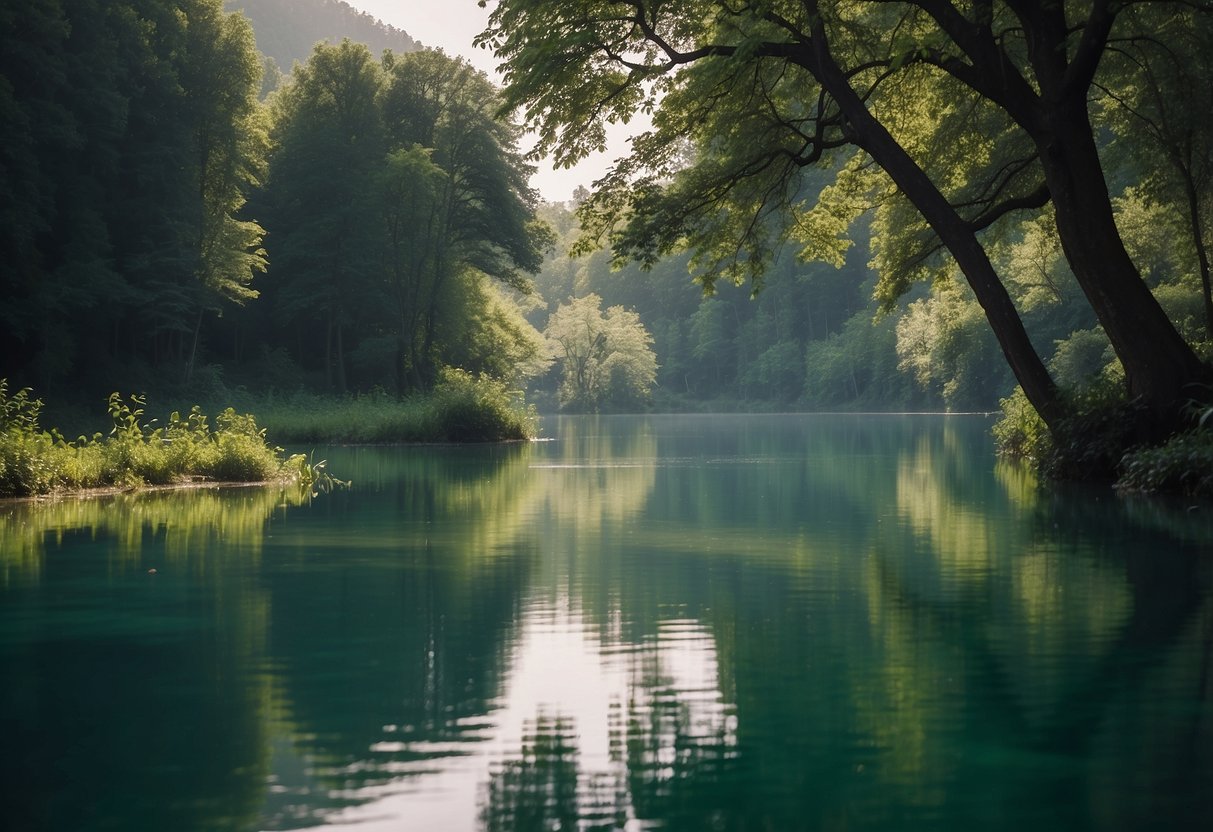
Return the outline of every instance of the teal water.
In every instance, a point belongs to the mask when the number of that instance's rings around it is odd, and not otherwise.
[[[1208,508],[1118,498],[1105,490],[1037,489],[1021,471],[995,460],[984,417],[656,416],[554,419],[536,444],[475,448],[332,448],[320,454],[354,487],[310,500],[269,488],[165,493],[0,508],[0,828],[8,830],[451,830],[1075,830],[1204,829],[1213,826],[1213,515]]]

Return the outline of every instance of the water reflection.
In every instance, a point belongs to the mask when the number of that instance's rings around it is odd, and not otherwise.
[[[188,563],[194,568],[209,568],[215,565],[210,558],[200,556],[221,544],[239,547],[244,554],[258,557],[269,521],[275,516],[284,519],[286,509],[311,500],[307,490],[298,488],[253,486],[122,493],[96,497],[72,497],[35,501],[3,501],[0,505],[0,587],[16,580],[37,581],[44,567],[46,553],[82,539],[104,546],[106,562],[114,569],[138,568],[147,559],[149,569],[160,566],[149,553],[182,567]]]
[[[608,417],[561,420],[549,427],[552,442],[489,448],[331,449],[330,466],[355,487],[288,510],[271,500],[239,520],[236,503],[217,507],[215,521],[137,521],[140,505],[97,514],[95,532],[1,531],[8,582],[0,587],[0,660],[5,673],[4,736],[32,749],[33,767],[5,763],[4,788],[22,792],[11,813],[29,828],[468,830],[600,830],[1052,828],[1173,828],[1213,818],[1213,574],[1206,512],[1117,499],[1108,494],[1037,488],[1020,471],[994,460],[982,420],[869,417]],[[110,747],[129,731],[145,748],[117,754]],[[143,566],[158,559],[169,565],[149,585]],[[79,747],[88,758],[49,750]]]
[[[5,567],[0,622],[0,732],[7,752],[0,763],[5,828],[20,830],[153,829],[245,829],[255,827],[270,766],[269,715],[274,697],[272,679],[259,672],[266,658],[270,599],[248,576],[274,526],[283,522],[288,505],[300,505],[306,497],[292,490],[243,488],[125,495],[34,504],[12,502],[0,510],[0,563]]]

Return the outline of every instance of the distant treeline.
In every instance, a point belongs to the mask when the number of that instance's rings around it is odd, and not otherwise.
[[[752,285],[718,284],[710,297],[690,277],[687,255],[665,258],[647,272],[634,263],[613,264],[607,251],[571,259],[566,253],[579,232],[573,205],[549,205],[539,213],[556,230],[559,242],[536,279],[539,296],[549,301],[530,315],[537,326],[558,302],[594,292],[607,304],[634,309],[652,334],[658,362],[656,404],[668,408],[734,408],[848,410],[993,410],[1016,386],[975,298],[953,278],[916,287],[903,302],[883,312],[873,296],[878,276],[871,264],[871,225],[863,221],[851,229],[852,244],[838,265],[801,262],[795,244],[783,247],[756,294]],[[1061,259],[1053,231],[1041,227],[1005,248],[1003,266],[1018,288],[1027,326],[1065,383],[1078,385],[1100,373],[1113,356]],[[1200,330],[1199,293],[1187,286],[1167,296],[1190,330]],[[1126,212],[1140,216],[1141,205],[1126,203]],[[807,195],[821,185],[806,177]],[[1036,268],[1043,264],[1049,284]]]

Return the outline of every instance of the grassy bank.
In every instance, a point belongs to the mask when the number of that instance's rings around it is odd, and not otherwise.
[[[431,393],[400,399],[385,393],[338,398],[299,393],[288,396],[269,396],[246,398],[242,403],[257,414],[259,422],[275,442],[286,444],[329,442],[367,444],[467,442],[492,442],[530,439],[535,435],[537,419],[533,410],[518,403],[502,383],[488,378],[478,378],[462,371],[445,371],[440,382]]]
[[[383,393],[339,398],[300,393],[289,396],[231,394],[245,414],[228,407],[217,411],[213,424],[200,408],[174,412],[164,421],[145,419],[143,396],[123,400],[116,392],[109,397],[107,431],[68,440],[57,430],[40,426],[43,403],[26,389],[9,396],[7,381],[0,380],[0,498],[99,488],[126,488],[205,481],[248,482],[287,480],[335,482],[301,455],[287,456],[272,444],[334,443],[487,442],[529,439],[535,435],[537,420],[534,410],[519,404],[502,383],[456,370],[446,372],[433,392],[401,400]]]
[[[143,398],[135,396],[126,401],[116,393],[110,396],[108,406],[111,427],[110,434],[66,440],[56,429],[43,429],[39,422],[43,403],[26,388],[10,396],[6,380],[0,380],[0,499],[100,488],[130,488],[148,485],[168,485],[202,481],[229,482],[297,481],[310,486],[322,472],[301,455],[285,457],[281,448],[271,447],[252,415],[242,415],[229,408],[218,414],[213,426],[197,406],[183,416],[175,411],[162,426],[144,420]]]

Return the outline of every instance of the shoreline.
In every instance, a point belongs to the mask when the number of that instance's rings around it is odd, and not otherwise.
[[[185,481],[178,483],[120,487],[115,486],[81,489],[63,489],[41,494],[25,496],[0,498],[0,507],[13,504],[51,502],[69,499],[79,499],[154,492],[209,489],[213,490],[250,487],[283,486],[294,484],[299,481],[290,479],[243,481],[221,481],[199,480]]]

